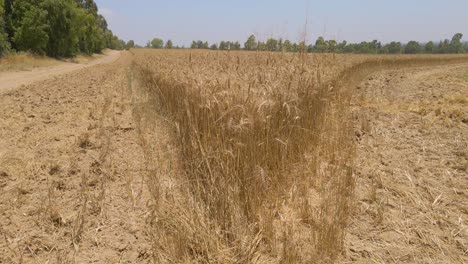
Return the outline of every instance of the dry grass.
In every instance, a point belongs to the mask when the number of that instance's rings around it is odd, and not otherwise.
[[[85,64],[97,59],[102,58],[110,50],[104,50],[103,54],[83,55],[79,55],[69,59],[60,60],[44,56],[40,56],[29,53],[20,53],[12,54],[0,59],[0,72],[23,71],[30,71],[36,68],[55,66],[63,62],[68,62],[80,64]]]
[[[16,54],[12,54],[0,59],[0,72],[17,71],[27,71],[31,70],[35,68],[43,67],[52,66],[56,65],[60,63],[58,60],[46,57],[33,55],[29,53],[20,53]]]
[[[347,221],[350,214],[354,184],[353,174],[354,136],[348,107],[350,102],[350,89],[342,89],[357,85],[366,75],[381,69],[456,62],[467,58],[444,56],[394,56],[390,57],[319,55],[321,56],[276,53],[188,51],[159,51],[133,50],[134,57],[133,74],[140,90],[139,100],[146,102],[147,108],[135,110],[140,121],[161,115],[171,129],[172,137],[177,140],[178,154],[169,158],[179,165],[154,169],[149,181],[154,206],[152,221],[154,241],[155,262],[272,262],[293,263],[316,262],[333,262],[341,251]],[[157,163],[161,164],[161,156],[146,138],[142,142],[148,156],[159,156]],[[167,181],[172,181],[171,194],[166,189]],[[181,168],[179,172],[174,172],[175,167]]]

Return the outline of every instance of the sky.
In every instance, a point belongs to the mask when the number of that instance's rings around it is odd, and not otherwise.
[[[175,45],[189,46],[192,40],[202,40],[214,43],[224,40],[244,42],[253,33],[258,39],[265,40],[271,37],[287,39],[299,42],[305,35],[307,41],[312,44],[318,36],[323,36],[327,39],[346,40],[350,42],[370,41],[376,39],[385,43],[396,41],[406,42],[412,40],[423,42],[450,39],[456,33],[463,33],[468,41],[468,0],[300,0],[144,0],[95,0],[102,14],[108,22],[110,28],[117,36],[127,41],[131,39],[141,46],[156,36],[165,40],[171,39]]]

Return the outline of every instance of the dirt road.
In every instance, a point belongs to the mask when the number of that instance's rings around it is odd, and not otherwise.
[[[445,66],[388,71],[381,72],[373,75],[362,83],[355,91],[354,106],[357,149],[356,173],[357,181],[357,208],[345,243],[347,250],[341,262],[374,263],[468,263],[468,130],[468,82],[466,78],[468,64],[455,66]]]
[[[88,63],[83,64],[69,63],[62,63],[56,66],[41,68],[37,68],[30,71],[8,72],[0,72],[0,93],[16,88],[22,85],[27,85],[36,82],[49,79],[49,78],[79,70],[84,68],[93,66],[101,64],[105,64],[110,63],[118,59],[120,55],[119,51],[110,50],[104,57],[94,60]]]

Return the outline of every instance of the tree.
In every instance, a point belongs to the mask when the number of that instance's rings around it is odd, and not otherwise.
[[[277,44],[279,44],[278,40],[277,40],[273,38],[269,38],[266,43],[266,49],[269,51],[278,51],[279,49],[279,45]]]
[[[230,49],[235,50],[240,50],[241,48],[241,44],[237,41],[232,43],[231,42]]]
[[[252,51],[257,49],[257,44],[256,39],[254,35],[251,35],[247,40],[244,45],[244,49],[247,50]]]
[[[217,50],[218,48],[217,44],[212,44],[210,47],[211,50]]]
[[[173,44],[171,40],[168,40],[166,43],[165,48],[168,49],[172,49],[173,48]]]
[[[327,45],[323,37],[321,36],[316,40],[314,48],[314,52],[323,53],[327,52]]]
[[[198,46],[196,41],[192,41],[191,48],[192,49],[198,49]]]
[[[340,43],[339,43],[337,48],[340,53],[344,52],[345,48],[347,45],[347,41],[345,40],[343,41]]]
[[[446,54],[450,52],[450,41],[447,39],[443,40],[445,41],[440,41],[440,42],[437,48],[438,49],[438,53],[445,54]]]
[[[402,46],[400,42],[392,42],[389,44],[387,44],[388,52],[391,54],[397,54],[401,53]]]
[[[41,5],[46,12],[47,10],[47,20],[49,25],[47,29],[49,38],[47,46],[47,55],[54,57],[67,57],[75,55],[79,52],[79,42],[77,14],[77,8],[76,3],[70,0],[44,0]]]
[[[418,42],[414,41],[409,41],[411,42],[408,42],[404,49],[404,53],[407,54],[416,54],[420,52],[421,48],[420,44]]]
[[[266,44],[263,42],[259,41],[257,44],[257,49],[260,51],[266,51],[267,49]]]
[[[289,40],[285,40],[282,46],[282,51],[285,52],[289,52],[293,51],[292,49],[292,45],[290,41]]]
[[[206,40],[205,42],[203,42],[200,48],[205,49],[209,49],[209,44]]]
[[[15,29],[13,39],[18,49],[36,52],[34,53],[44,54],[46,49],[49,38],[47,33],[48,27],[46,17],[47,19],[47,12],[30,1],[16,1],[14,4],[14,11],[16,19],[13,23],[14,31]]]
[[[336,53],[338,48],[337,46],[337,42],[334,40],[328,40],[327,42],[326,40],[327,51],[332,53]]]
[[[135,42],[133,40],[129,40],[126,44],[125,47],[126,45],[126,49],[130,49],[135,47]]]
[[[230,45],[229,44],[228,42],[222,41],[221,40],[219,47],[220,50],[228,50]]]
[[[6,31],[5,28],[4,14],[5,14],[4,6],[4,2],[2,1],[0,1],[0,58],[9,52],[10,48],[10,44],[8,40],[8,36]]]
[[[430,53],[429,54],[435,53],[435,45],[433,41],[429,41],[428,44],[427,42],[424,48],[424,52],[426,53]]]
[[[449,52],[452,53],[463,53],[463,45],[461,41],[462,37],[463,39],[463,34],[459,33],[456,33],[452,38],[451,43],[450,41]]]
[[[151,42],[151,47],[155,49],[159,49],[163,48],[164,44],[164,41],[162,39],[158,38],[153,38]]]

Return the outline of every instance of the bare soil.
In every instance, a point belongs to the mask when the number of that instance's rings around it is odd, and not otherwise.
[[[148,215],[146,203],[149,199],[143,179],[146,171],[142,149],[137,142],[138,135],[133,119],[129,91],[128,76],[129,54],[125,53],[115,63],[103,64],[103,59],[84,69],[62,74],[84,66],[79,65],[56,69],[47,73],[55,77],[0,94],[0,263],[142,263],[149,262],[151,246],[144,226]],[[43,77],[25,74],[27,82]],[[106,61],[115,60],[118,54],[114,52]]]
[[[355,127],[357,145],[356,176],[356,210],[345,242],[346,250],[340,262],[375,263],[468,263],[468,117],[468,83],[464,76],[468,68],[467,64],[461,65],[387,71],[376,73],[356,88],[354,101]]]

